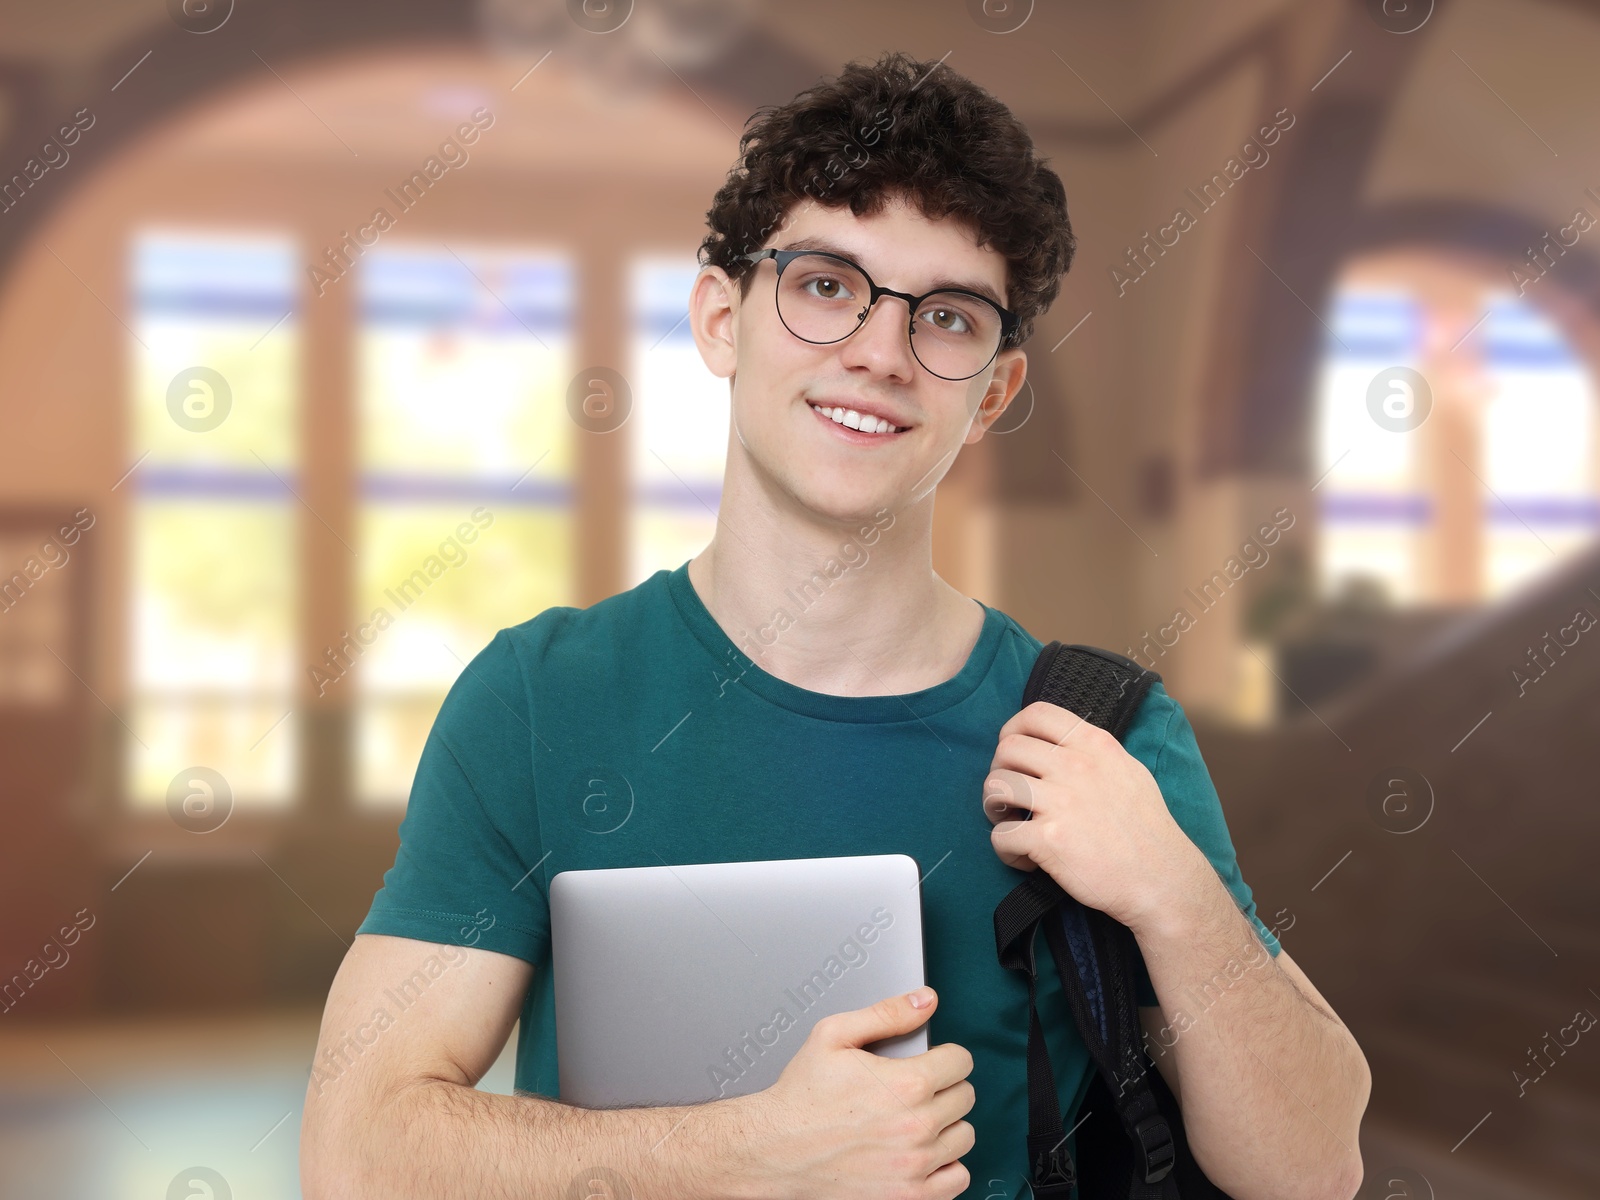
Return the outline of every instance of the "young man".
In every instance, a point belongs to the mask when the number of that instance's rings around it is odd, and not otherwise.
[[[1062,186],[1004,105],[941,65],[888,54],[767,113],[741,140],[741,163],[715,197],[689,312],[703,360],[732,387],[726,477],[715,538],[697,557],[587,609],[553,608],[496,635],[452,687],[424,750],[392,867],[331,990],[304,1115],[302,1176],[307,1196],[710,1197],[821,1200],[1025,1196],[1027,986],[996,959],[992,910],[1028,870],[1045,869],[1070,892],[1132,927],[1149,968],[1139,997],[1156,1064],[1179,1097],[1199,1164],[1237,1200],[1351,1197],[1362,1177],[1356,1137],[1369,1083],[1352,1036],[1258,918],[1188,720],[1158,682],[1146,698],[1124,745],[1047,703],[1016,708],[1041,642],[1000,611],[959,593],[931,570],[934,490],[962,447],[980,440],[1022,386],[1032,321],[1051,304],[1074,249]],[[922,864],[929,990],[820,1020],[771,1089],[702,1105],[588,1111],[557,1102],[547,885],[561,869],[905,852]],[[1091,1068],[1074,1028],[1059,1019],[1046,1032],[1062,1095],[1081,1100]],[[474,1091],[520,1015],[516,1097]],[[909,1059],[882,1059],[859,1048],[928,1021],[931,1050]]]

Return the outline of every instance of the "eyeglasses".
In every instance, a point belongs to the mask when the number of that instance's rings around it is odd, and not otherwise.
[[[876,301],[889,295],[905,302],[911,315],[907,330],[913,355],[934,376],[949,380],[968,379],[984,370],[1018,329],[1019,316],[972,290],[947,288],[915,296],[877,285],[863,268],[847,259],[826,252],[769,248],[739,256],[740,260],[758,264],[769,257],[775,261],[778,276],[774,295],[780,321],[797,337],[814,344],[829,344],[843,340],[861,327]]]

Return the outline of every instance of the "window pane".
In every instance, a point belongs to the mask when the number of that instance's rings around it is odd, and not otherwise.
[[[358,652],[363,690],[389,693],[425,689],[443,694],[473,656],[502,628],[522,622],[546,608],[570,602],[571,521],[565,508],[508,507],[492,501],[475,507],[396,503],[367,504],[361,522],[359,609],[369,643]],[[460,527],[465,526],[475,539],[469,543]]]
[[[507,487],[532,466],[529,477],[568,481],[571,473],[571,422],[565,408],[565,386],[570,373],[571,270],[563,261],[544,257],[500,255],[427,248],[387,248],[369,252],[361,262],[361,456],[363,473],[408,472],[480,480],[503,477]]]
[[[294,309],[295,265],[288,241],[148,233],[134,240],[133,263],[137,335],[149,348],[138,347],[134,365],[134,457],[149,451],[151,465],[169,464],[293,468],[297,432],[294,411],[298,346]],[[197,366],[220,373],[226,390],[221,392],[203,376],[182,377]],[[171,403],[191,415],[187,425],[172,416]]]
[[[1324,597],[1335,595],[1355,576],[1378,581],[1398,604],[1418,601],[1420,553],[1432,506],[1418,488],[1414,434],[1386,431],[1374,421],[1368,407],[1368,389],[1379,372],[1398,366],[1416,367],[1420,340],[1420,312],[1416,301],[1404,292],[1350,289],[1337,295],[1331,325],[1335,336],[1327,339],[1319,383],[1318,467],[1321,529],[1319,555],[1319,590]]]
[[[136,700],[128,723],[138,740],[129,743],[129,789],[135,805],[164,810],[172,780],[192,766],[208,766],[222,773],[238,808],[279,809],[291,803],[296,789],[295,770],[298,753],[298,724],[288,696],[265,698],[227,696],[145,694]]]
[[[284,567],[294,559],[295,515],[283,503],[209,498],[202,502],[142,493],[134,515],[132,557],[135,576],[133,659],[134,676],[139,690],[288,694],[293,685],[295,574]]]
[[[703,363],[688,327],[688,295],[699,269],[694,260],[644,258],[634,264],[630,282],[632,297],[631,381],[634,386],[634,412],[629,422],[633,511],[630,529],[629,587],[662,568],[673,569],[705,548],[715,532],[729,430],[729,382],[713,375]]]
[[[280,806],[293,800],[298,724],[289,714],[295,684],[298,504],[295,500],[299,350],[295,248],[287,238],[147,230],[132,241],[131,282],[138,339],[132,357],[129,490],[131,494],[129,724],[126,786],[135,807],[160,809],[172,778],[196,765],[222,773],[238,805]]]
[[[1592,476],[1593,394],[1587,371],[1550,320],[1523,300],[1505,293],[1492,302],[1483,329],[1486,365],[1495,390],[1486,408],[1482,441],[1486,482],[1491,492],[1485,499],[1487,596],[1496,599],[1550,569],[1561,559],[1589,544],[1596,532],[1596,495]]]
[[[356,637],[327,670],[355,674],[355,791],[361,804],[404,804],[425,739],[449,686],[497,631],[573,599],[571,527],[573,424],[566,408],[566,387],[572,373],[572,268],[562,257],[525,251],[400,245],[367,253],[360,266],[360,499]]]

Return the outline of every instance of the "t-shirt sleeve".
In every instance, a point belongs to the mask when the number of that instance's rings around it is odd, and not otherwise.
[[[543,856],[533,785],[532,731],[525,678],[508,631],[502,629],[465,668],[449,691],[425,741],[399,834],[399,850],[358,931],[481,948],[539,963],[549,948],[548,905],[537,868]]]
[[[1275,957],[1282,948],[1276,936],[1258,917],[1252,891],[1242,877],[1218,795],[1182,706],[1167,693],[1162,682],[1152,686],[1126,739],[1127,749],[1150,768],[1170,811],[1181,828],[1204,853],[1233,898],[1271,954]],[[1136,962],[1137,1004],[1151,1008],[1159,1003],[1142,958]]]

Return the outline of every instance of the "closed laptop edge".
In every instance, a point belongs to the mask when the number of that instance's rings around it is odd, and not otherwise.
[[[753,1093],[772,1085],[822,1015],[861,1008],[926,982],[919,864],[906,853],[853,856],[570,870],[553,875],[549,887],[559,1091],[561,1100],[589,1107],[684,1104]],[[863,1048],[888,1057],[906,1057],[928,1049],[927,1023],[910,1033],[872,1043]]]

